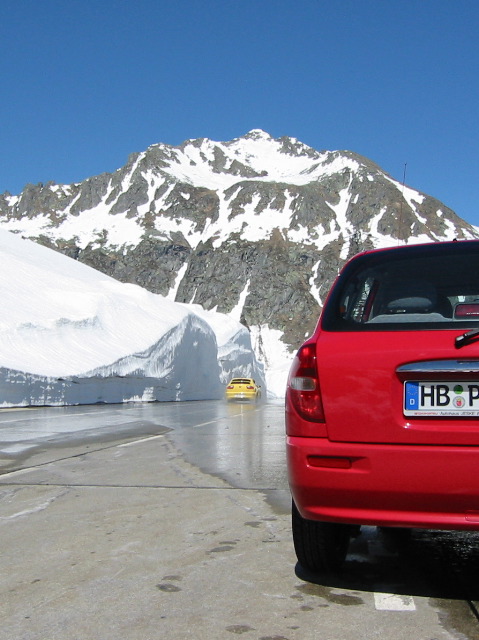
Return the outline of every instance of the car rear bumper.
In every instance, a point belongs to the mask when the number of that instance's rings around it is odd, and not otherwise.
[[[226,393],[225,396],[227,400],[255,400],[257,396],[256,392],[246,393],[240,392],[236,392],[234,393]]]
[[[453,530],[479,530],[479,447],[415,446],[368,444],[333,443],[324,438],[291,437],[287,437],[287,457],[291,492],[296,505],[302,516],[307,519],[371,525]]]

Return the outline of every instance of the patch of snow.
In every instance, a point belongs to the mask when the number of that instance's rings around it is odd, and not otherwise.
[[[18,202],[20,198],[18,195],[6,195],[5,197],[8,205],[11,207],[15,206]]]
[[[145,152],[139,153],[137,157],[133,163],[130,170],[124,177],[122,181],[120,192],[123,193],[127,192],[129,187],[130,187],[132,182],[132,178],[140,164],[145,155]]]
[[[173,301],[175,300],[178,289],[184,276],[186,272],[188,267],[188,263],[186,261],[180,268],[177,273],[173,287],[171,287],[167,295],[166,294],[166,299]]]
[[[310,288],[310,292],[313,297],[318,303],[318,305],[322,308],[323,304],[322,300],[319,294],[319,289],[315,283],[316,278],[317,280],[319,267],[321,263],[321,258],[313,265],[311,278],[310,276],[309,280]]]
[[[405,243],[406,244],[412,245],[417,244],[429,243],[431,242],[431,238],[426,234],[421,234],[423,235],[409,237],[407,241]],[[404,244],[404,243],[400,243],[396,240],[395,244],[397,245],[400,244]],[[393,245],[388,245],[391,246]]]
[[[204,238],[202,231],[196,231],[196,223],[186,218],[174,218],[164,215],[155,219],[155,227],[164,237],[171,238],[171,233],[181,233],[191,246],[194,250]]]
[[[2,221],[2,229],[28,237],[35,237],[43,234],[48,236],[48,231],[51,226],[51,221],[49,217],[43,214],[41,214],[31,218],[20,218],[22,219],[13,218]]]
[[[310,243],[311,239],[310,234],[308,228],[303,225],[298,225],[297,229],[286,229],[286,239],[292,242],[299,243]],[[315,228],[318,229],[318,227]]]
[[[265,365],[267,390],[269,398],[284,398],[288,374],[295,354],[290,352],[285,344],[282,340],[283,332],[271,328],[267,325],[258,325],[250,327],[252,342],[255,353],[259,356],[261,360]]]
[[[353,225],[347,220],[346,214],[350,203],[351,197],[349,186],[345,188],[339,193],[339,202],[336,206],[328,202],[328,206],[334,211],[339,228],[344,240],[340,255],[341,260],[346,260],[349,250],[350,243],[349,239],[354,231]]]
[[[379,223],[382,218],[387,211],[387,207],[383,207],[377,214],[370,219],[369,224],[369,231],[371,235],[374,239],[374,248],[385,248],[399,245],[398,244],[398,239],[391,236],[379,233],[378,228]]]
[[[250,242],[254,242],[269,238],[275,228],[287,228],[289,227],[292,214],[290,210],[286,209],[280,211],[266,207],[258,213],[253,212],[260,200],[260,196],[256,195],[252,204],[247,206],[245,213],[239,215],[235,217],[235,226],[242,230],[241,238]]]
[[[401,193],[413,211],[417,211],[417,206],[423,203],[425,196],[416,190],[405,185],[395,180],[386,174],[384,174],[384,178],[390,181]]]
[[[227,314],[238,322],[240,322],[241,316],[243,310],[244,304],[249,293],[250,279],[248,279],[246,284],[239,296],[238,304]]]
[[[348,169],[351,173],[356,173],[360,167],[359,163],[355,160],[346,156],[342,155],[338,155],[331,161],[327,161],[321,166],[320,177],[328,177],[337,173],[341,173]]]
[[[80,248],[84,249],[89,243],[93,243],[103,236],[103,231],[107,230],[106,240],[108,245],[119,246],[138,245],[145,231],[136,218],[129,218],[126,213],[110,214],[107,207],[102,203],[91,209],[82,211],[79,215],[69,217],[59,225],[58,230],[54,233],[58,237],[68,238],[77,237]]]

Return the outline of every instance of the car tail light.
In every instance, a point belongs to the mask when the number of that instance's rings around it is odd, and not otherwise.
[[[325,422],[316,361],[316,346],[313,342],[302,346],[299,350],[292,364],[288,380],[288,387],[287,391],[292,404],[299,415],[306,420],[314,422]]]
[[[254,388],[253,386],[249,385],[246,387],[248,390],[253,390]]]

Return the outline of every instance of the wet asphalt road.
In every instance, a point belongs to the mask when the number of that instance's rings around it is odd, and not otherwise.
[[[235,635],[263,640],[290,640],[322,637],[326,640],[356,638],[479,639],[478,605],[479,597],[479,534],[414,531],[411,535],[387,534],[366,526],[352,544],[343,572],[329,576],[310,575],[295,563],[289,527],[289,495],[285,473],[283,403],[254,405],[201,402],[0,411],[0,532],[3,546],[0,558],[0,616],[6,623],[0,629],[0,638],[30,640],[136,638],[227,638]],[[162,568],[154,578],[154,598],[163,597],[152,604],[146,582],[154,564]],[[131,518],[157,518],[160,511],[169,516],[137,528]],[[101,585],[116,595],[114,606],[101,589]],[[67,523],[79,513],[74,534]],[[155,531],[164,528],[160,547]],[[177,506],[187,500],[187,510]],[[76,570],[65,572],[65,563]]]
[[[57,450],[67,443],[71,446],[91,446],[95,443],[167,434],[181,451],[185,458],[203,471],[223,478],[235,486],[270,492],[272,501],[285,511],[289,511],[290,500],[285,466],[283,402],[255,403],[244,402],[236,403],[214,401],[170,403],[90,406],[8,410],[0,411],[0,473],[32,464],[31,458],[54,459]]]

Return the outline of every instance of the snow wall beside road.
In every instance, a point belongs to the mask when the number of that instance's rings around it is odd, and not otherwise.
[[[50,406],[141,401],[167,401],[219,399],[223,396],[225,385],[231,376],[254,377],[264,387],[264,371],[254,354],[248,329],[224,314],[203,310],[197,305],[178,304],[134,285],[121,283],[61,254],[0,230],[0,269],[3,274],[0,287],[0,407],[27,406]]]

